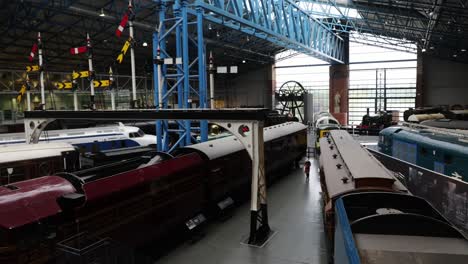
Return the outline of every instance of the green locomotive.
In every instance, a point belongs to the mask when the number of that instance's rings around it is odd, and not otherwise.
[[[379,141],[378,143],[379,151],[388,155],[449,176],[456,177],[464,181],[468,181],[468,137],[464,137],[449,133],[423,129],[412,129],[404,127],[390,127],[382,130],[379,134]]]

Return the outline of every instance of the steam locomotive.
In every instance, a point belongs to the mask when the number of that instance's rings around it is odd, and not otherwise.
[[[207,216],[213,215],[218,203],[228,198],[236,202],[248,196],[251,177],[251,161],[243,146],[234,136],[230,136],[182,148],[171,154],[153,151],[114,163],[71,173],[59,173],[55,175],[37,178],[0,187],[0,263],[45,263],[55,258],[57,243],[84,232],[99,236],[105,236],[123,242],[132,247],[138,247],[150,241],[159,240],[170,235],[199,213],[205,211]],[[286,171],[306,153],[306,127],[296,121],[264,128],[265,167],[268,183]]]

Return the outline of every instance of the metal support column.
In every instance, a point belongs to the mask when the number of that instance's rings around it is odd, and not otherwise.
[[[74,91],[73,92],[73,99],[74,111],[78,111],[79,110],[78,103],[78,99],[77,90],[76,90]]]
[[[155,104],[161,109],[167,108],[170,99],[177,100],[176,104],[179,109],[187,109],[192,107],[191,102],[198,98],[198,108],[207,108],[206,81],[206,64],[203,31],[203,26],[204,10],[201,8],[194,13],[189,12],[191,7],[187,0],[179,0],[171,1],[165,0],[163,1],[157,1],[159,13],[159,26],[154,36],[153,45],[160,48],[153,51],[156,64],[154,68],[155,78],[155,97],[159,99]],[[208,122],[201,119],[199,128],[192,128],[191,120],[176,120],[177,129],[169,128],[167,120],[160,122],[160,132],[157,131],[157,137],[161,138],[159,150],[166,151],[182,146],[189,145],[195,140],[192,136],[192,130],[200,130],[201,141],[206,141],[208,137]],[[171,50],[167,50],[165,44],[168,38],[171,34],[175,35],[175,53]],[[179,139],[176,143],[169,147],[169,133],[179,134]],[[192,47],[196,49],[196,53],[192,51]],[[172,96],[177,93],[176,97]]]
[[[113,74],[112,67],[110,67],[109,70],[109,76],[110,88],[111,104],[111,108],[112,110],[116,110],[115,97],[115,86]]]
[[[189,104],[190,94],[190,77],[189,66],[190,62],[189,53],[189,42],[188,19],[187,9],[188,1],[186,0],[182,0],[181,4],[182,26],[182,50],[183,50],[182,54],[183,76],[183,108],[186,109],[190,108]],[[191,132],[190,134],[191,120],[184,120],[184,125],[183,130],[184,128],[185,145],[191,145]]]
[[[30,93],[29,89],[26,93],[27,101],[27,110],[30,111],[31,111],[31,100]]]
[[[41,34],[42,33],[38,32],[38,53],[39,61],[40,81],[41,101],[41,106],[39,107],[43,110],[47,109],[46,108],[45,95],[44,73],[43,58],[43,50],[41,38]]]
[[[251,221],[250,232],[248,240],[248,243],[254,245],[260,245],[266,242],[269,236],[271,231],[268,220],[267,203],[266,181],[264,167],[263,122],[253,122],[252,133],[253,147],[251,156],[252,160],[252,175],[251,198]]]
[[[203,31],[203,14],[204,12],[202,8],[197,8],[197,35],[198,57],[198,66],[199,88],[199,107],[203,109],[203,108],[207,108],[207,94],[206,71],[206,65],[204,44]],[[205,120],[200,120],[200,137],[202,142],[207,141],[208,139],[208,122]]]
[[[93,59],[91,42],[89,34],[87,34],[87,41],[88,57],[89,73],[90,89],[91,93],[90,98],[90,103],[89,107],[91,110],[95,110],[96,108],[95,103],[95,99],[94,80],[93,63],[92,59]]]
[[[165,13],[165,5],[163,2],[160,6],[159,13],[160,26],[158,28],[153,34],[153,56],[155,60],[153,65],[154,81],[153,79],[154,89],[154,104],[156,109],[160,109],[163,107],[162,102],[162,80],[161,82],[162,75],[161,71],[162,71],[161,59],[160,55],[159,34],[162,30]],[[161,120],[156,120],[156,142],[158,151],[163,151],[162,138],[162,127]]]
[[[246,123],[238,123],[223,121],[213,121],[217,124],[221,126],[236,136],[243,145],[251,158],[252,162],[251,202],[250,211],[251,218],[250,221],[250,225],[249,236],[245,242],[247,244],[255,246],[262,246],[270,238],[273,233],[269,225],[268,217],[267,202],[266,177],[264,167],[264,154],[263,121],[254,121]]]
[[[131,0],[129,1],[128,10],[130,11],[129,28],[129,35],[131,39],[130,49],[131,61],[131,72],[132,92],[132,100],[131,107],[133,108],[137,108],[137,103],[136,82],[135,64],[134,43],[135,45],[134,36],[134,24],[133,26],[134,15],[132,9],[132,2]]]
[[[31,111],[31,93],[30,95],[31,84],[29,79],[29,75],[27,73],[26,75],[26,87],[27,91],[26,89],[27,106],[27,110],[30,111]]]
[[[181,9],[181,5],[180,0],[175,0],[173,7],[174,12],[174,16],[179,19],[179,24],[175,27],[176,35],[176,43],[175,41],[176,49],[176,58],[182,58],[183,55],[182,48],[181,36],[182,26],[180,22],[182,21]],[[176,64],[177,74],[176,78],[177,80],[177,105],[179,109],[184,107],[184,96],[183,69],[180,64]],[[185,121],[178,121],[179,125],[179,138],[183,138],[185,134],[184,135],[185,130],[183,129],[185,125]],[[185,140],[179,140],[179,146],[185,146]],[[184,63],[184,61],[181,62]]]
[[[214,94],[214,72],[215,72],[213,60],[212,52],[210,52],[209,59],[209,69],[210,83],[209,81],[210,89],[210,107],[211,109],[215,109]]]

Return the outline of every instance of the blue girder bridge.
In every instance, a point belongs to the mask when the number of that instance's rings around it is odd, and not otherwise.
[[[157,6],[159,21],[153,36],[154,76],[155,105],[157,109],[171,108],[170,102],[177,102],[172,107],[183,108],[209,108],[207,89],[207,55],[204,34],[212,24],[267,42],[281,49],[290,49],[310,55],[332,63],[343,63],[345,54],[344,50],[345,42],[330,25],[322,22],[300,8],[294,1],[286,0],[199,0],[195,1],[179,0],[154,1]],[[169,151],[177,147],[188,145],[196,140],[192,136],[192,131],[200,131],[200,141],[206,141],[208,137],[208,126],[206,121],[200,121],[195,128],[190,120],[178,121],[176,128],[170,127],[168,121],[157,120],[156,125],[158,151]],[[179,140],[173,144],[169,144],[169,133],[179,133]],[[232,38],[228,43],[236,44],[236,39]],[[166,43],[176,44],[167,47]]]

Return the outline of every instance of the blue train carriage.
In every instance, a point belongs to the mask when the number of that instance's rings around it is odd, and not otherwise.
[[[387,192],[361,192],[342,196],[336,201],[335,210],[336,219],[335,223],[334,256],[334,263],[345,264],[378,264],[397,263],[402,264],[425,263],[446,263],[457,264],[468,263],[468,243],[463,234],[452,225],[426,201],[418,197],[406,194]]]
[[[390,127],[381,131],[379,135],[379,144],[378,142],[379,151],[388,155],[449,176],[456,177],[464,181],[468,181],[468,162],[466,162],[468,157],[468,140],[460,138],[454,135],[444,134],[439,132],[435,132],[431,130],[417,130],[399,127]]]

